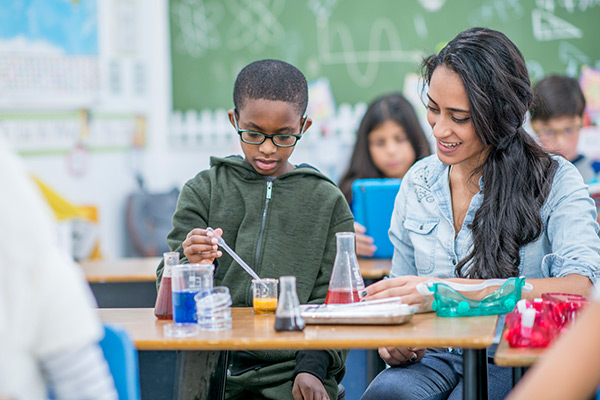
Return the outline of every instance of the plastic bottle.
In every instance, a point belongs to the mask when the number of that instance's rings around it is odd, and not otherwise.
[[[361,275],[355,251],[355,234],[352,232],[338,232],[336,235],[336,244],[337,250],[325,304],[337,304],[352,303],[360,301],[364,287],[364,282]]]
[[[171,267],[179,263],[179,252],[163,252],[164,266],[163,273],[154,311],[156,318],[161,319],[173,319],[172,297],[171,276]]]
[[[275,327],[275,331],[300,331],[304,329],[305,323],[300,313],[299,302],[296,289],[296,280],[295,276],[281,276],[280,281],[281,291],[276,312]]]

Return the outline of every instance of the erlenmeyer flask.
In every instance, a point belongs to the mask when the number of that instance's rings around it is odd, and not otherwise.
[[[171,273],[171,267],[179,263],[179,252],[163,252],[164,266],[163,273],[154,311],[155,316],[159,319],[172,319],[173,315],[172,300]]]
[[[361,293],[364,288],[364,282],[361,275],[355,251],[355,234],[352,232],[338,232],[336,235],[336,242],[337,250],[325,304],[338,304],[358,302],[362,296]]]
[[[279,280],[281,288],[281,293],[279,298],[276,312],[275,327],[275,331],[300,331],[304,329],[305,323],[300,313],[299,301],[296,290],[296,280],[295,276],[281,276]]]

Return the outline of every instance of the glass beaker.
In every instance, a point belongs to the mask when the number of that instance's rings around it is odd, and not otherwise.
[[[279,279],[281,287],[281,291],[276,312],[275,327],[275,331],[300,331],[304,329],[305,323],[300,313],[300,305],[296,290],[296,276],[283,276]]]
[[[177,265],[172,268],[172,285],[173,319],[176,323],[197,323],[196,310],[196,303],[194,299],[195,295],[201,292],[209,294],[213,287],[213,278],[214,264],[185,264],[181,265]]]
[[[172,266],[179,264],[179,252],[165,252],[163,255],[164,264],[163,273],[155,305],[154,312],[157,319],[172,319],[173,317],[171,282],[171,270]]]
[[[364,287],[364,282],[361,275],[355,251],[355,234],[352,232],[336,232],[336,245],[337,249],[331,278],[329,284],[327,296],[325,302],[327,304],[337,304],[352,303],[360,301]]]
[[[224,286],[218,286],[213,288],[212,293],[207,294],[203,293],[199,293],[195,296],[197,312],[197,319],[199,328],[203,330],[217,331],[231,329],[231,310],[232,300],[230,294],[229,288]]]
[[[253,297],[253,308],[255,313],[260,314],[272,314],[276,311],[278,303],[278,298],[277,296],[278,292],[277,288],[279,280],[267,278],[265,279],[252,279]]]

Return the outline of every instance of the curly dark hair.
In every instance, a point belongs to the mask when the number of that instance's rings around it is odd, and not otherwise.
[[[426,84],[430,83],[433,72],[439,66],[445,66],[458,74],[464,85],[469,100],[471,117],[474,129],[479,139],[488,152],[486,160],[472,175],[482,174],[483,188],[483,202],[474,217],[472,228],[473,247],[469,255],[456,265],[456,276],[482,279],[519,276],[520,248],[540,237],[543,226],[540,210],[549,194],[558,163],[550,157],[522,127],[526,113],[532,103],[533,97],[530,81],[522,54],[512,41],[502,33],[494,30],[477,27],[461,32],[441,50],[439,54],[430,56],[422,62],[422,76]]]
[[[233,98],[234,106],[238,111],[243,109],[246,101],[249,99],[262,99],[278,101],[282,101],[293,104],[301,116],[305,112],[308,102],[308,88],[306,79],[302,72],[292,65],[281,60],[269,59],[265,59],[253,62],[245,67],[239,72],[234,85]]]

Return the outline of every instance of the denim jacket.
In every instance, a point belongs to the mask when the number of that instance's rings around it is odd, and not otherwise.
[[[435,154],[417,162],[408,172],[402,182],[395,204],[389,235],[395,249],[392,264],[391,276],[414,275],[429,277],[447,278],[456,277],[455,268],[459,261],[468,255],[472,247],[471,225],[475,214],[484,199],[481,191],[473,197],[460,231],[455,239],[449,183],[449,166],[442,163]],[[560,277],[574,273],[589,277],[594,285],[599,274],[600,258],[600,239],[597,234],[599,227],[596,221],[596,208],[578,171],[572,164],[560,157],[555,157],[559,165],[555,175],[550,193],[540,211],[543,223],[542,233],[538,239],[520,248],[520,275],[530,279],[535,278]],[[479,187],[484,188],[481,179]]]

